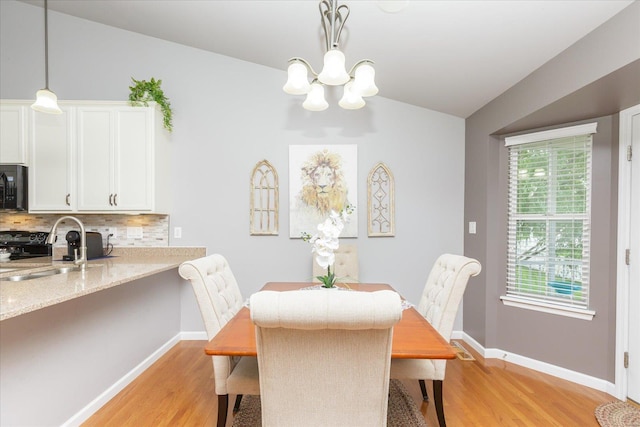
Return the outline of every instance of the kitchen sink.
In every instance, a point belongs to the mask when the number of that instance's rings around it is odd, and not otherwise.
[[[21,281],[34,279],[56,275],[60,274],[64,274],[76,271],[81,271],[81,266],[65,266],[63,267],[57,267],[45,270],[38,271],[10,276],[0,278],[1,281]]]

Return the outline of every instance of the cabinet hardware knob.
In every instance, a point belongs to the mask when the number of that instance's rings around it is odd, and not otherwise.
[[[117,194],[118,193],[114,194],[114,199],[113,197],[114,202],[114,206],[117,206]]]
[[[109,205],[112,206],[113,206],[113,194],[110,194],[109,197]]]
[[[65,202],[67,206],[70,206],[70,193],[68,193],[65,198]]]

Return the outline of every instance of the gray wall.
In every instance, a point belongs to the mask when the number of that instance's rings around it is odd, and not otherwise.
[[[465,235],[465,254],[479,259],[484,266],[475,286],[469,287],[464,299],[464,331],[486,348],[497,348],[614,382],[615,320],[615,262],[617,159],[617,112],[640,102],[640,95],[637,74],[623,72],[627,80],[610,82],[617,86],[606,88],[595,84],[615,71],[635,66],[640,56],[640,3],[636,2],[615,17],[520,82],[467,119],[466,132],[465,221],[478,221],[477,235]],[[591,306],[597,311],[593,321],[576,320],[548,314],[503,306],[498,297],[505,293],[506,247],[506,151],[496,133],[521,120],[543,126],[557,125],[564,122],[553,119],[554,115],[549,106],[557,107],[556,116],[578,120],[601,117],[594,146],[594,174],[592,224],[592,287]],[[598,87],[598,91],[581,92],[583,88]],[[610,94],[625,93],[621,97],[611,100]],[[531,339],[523,339],[528,329]]]
[[[50,86],[60,99],[126,100],[131,77],[138,79],[160,78],[174,109],[173,152],[171,174],[174,196],[169,226],[181,226],[183,238],[170,240],[172,246],[206,246],[209,253],[220,252],[227,257],[245,296],[258,290],[266,281],[311,279],[311,257],[309,244],[288,237],[288,146],[294,144],[358,144],[358,211],[359,237],[351,241],[359,247],[360,281],[389,282],[409,300],[417,302],[432,264],[441,252],[463,252],[464,119],[384,99],[384,86],[362,111],[342,111],[332,99],[329,111],[311,114],[300,107],[302,99],[285,94],[281,89],[286,79],[285,65],[287,58],[282,58],[284,70],[276,70],[52,12],[49,13],[49,48]],[[44,65],[42,9],[21,2],[0,1],[0,99],[31,99],[44,84]],[[280,179],[280,236],[267,237],[249,236],[249,176],[255,164],[266,157],[277,169]],[[381,160],[393,171],[396,182],[396,238],[368,238],[366,222],[366,178],[370,169]],[[183,285],[183,330],[202,330],[190,289]]]
[[[0,387],[0,426],[60,426],[88,405],[96,406],[92,401],[113,386],[122,387],[118,382],[162,346],[172,341],[180,332],[179,294],[177,273],[174,269],[6,320],[0,322],[0,369],[2,376]],[[78,425],[77,420],[69,425]]]

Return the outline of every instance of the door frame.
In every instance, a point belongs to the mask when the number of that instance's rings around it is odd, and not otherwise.
[[[626,402],[628,392],[627,371],[624,365],[624,353],[629,347],[629,315],[628,304],[630,292],[630,269],[625,260],[625,251],[630,248],[631,204],[632,200],[631,185],[631,174],[632,164],[627,159],[627,146],[632,144],[631,136],[632,116],[640,113],[640,104],[620,111],[619,154],[618,187],[618,233],[617,260],[616,327],[615,376],[615,397]],[[636,163],[640,157],[640,152],[636,148]],[[633,254],[633,259],[640,260],[640,254]]]

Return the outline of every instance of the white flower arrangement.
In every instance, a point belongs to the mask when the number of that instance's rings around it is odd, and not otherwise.
[[[302,239],[309,242],[313,245],[312,252],[315,253],[315,259],[319,266],[327,269],[327,275],[323,276],[317,276],[317,279],[323,283],[323,287],[328,288],[334,287],[336,278],[335,273],[330,270],[335,261],[335,256],[334,251],[339,248],[339,237],[343,229],[345,224],[355,209],[354,205],[348,205],[338,213],[332,210],[328,218],[317,226],[318,233],[311,235],[305,232],[302,233]]]

